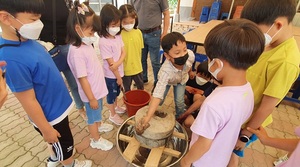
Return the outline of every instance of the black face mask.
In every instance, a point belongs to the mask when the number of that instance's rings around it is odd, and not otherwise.
[[[176,58],[174,58],[174,64],[179,65],[184,65],[186,62],[189,56],[187,52],[184,56]]]

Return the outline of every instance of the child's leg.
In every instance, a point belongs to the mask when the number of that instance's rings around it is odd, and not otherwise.
[[[185,89],[185,83],[184,85],[178,84],[175,86],[173,86],[174,97],[175,105],[175,109],[176,113],[175,117],[178,118],[183,112],[184,114],[185,105],[184,101]]]
[[[125,76],[122,78],[123,82],[124,91],[126,92],[131,90],[132,78],[131,76]]]
[[[143,76],[142,72],[136,75],[132,76],[132,78],[134,81],[137,87],[137,89],[142,90],[144,90],[144,87]]]
[[[185,129],[188,135],[189,140],[191,137],[192,132],[190,128],[194,121],[195,120],[193,116],[191,115],[189,115],[185,120],[183,124],[183,126]]]

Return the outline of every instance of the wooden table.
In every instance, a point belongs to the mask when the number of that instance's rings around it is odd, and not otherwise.
[[[211,20],[205,24],[201,25],[197,28],[191,31],[186,33],[184,36],[187,42],[192,44],[196,46],[198,45],[203,47],[205,39],[207,35],[210,31],[213,28],[224,21],[220,20]]]

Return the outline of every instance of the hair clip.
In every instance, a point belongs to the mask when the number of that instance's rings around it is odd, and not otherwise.
[[[89,11],[88,7],[84,4],[81,4],[81,8],[80,6],[77,7],[78,13],[79,14],[85,15],[85,12],[89,12]]]

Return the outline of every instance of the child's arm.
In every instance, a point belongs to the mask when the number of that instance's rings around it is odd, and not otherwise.
[[[87,79],[87,77],[82,77],[78,79],[83,90],[85,94],[89,100],[90,106],[93,109],[98,109],[98,102],[96,98],[94,96],[89,83]]]
[[[25,111],[33,122],[38,128],[41,132],[43,136],[45,142],[49,143],[53,143],[58,142],[58,137],[60,137],[60,136],[59,132],[54,129],[48,122],[39,103],[36,98],[35,93],[33,89],[30,89],[22,92],[14,93],[14,94],[19,101],[23,107]]]
[[[257,110],[253,114],[251,118],[248,122],[245,127],[250,127],[253,129],[258,129],[266,119],[273,111],[273,110],[276,106],[277,102],[278,104],[279,99],[271,97],[272,96],[263,95],[261,103]],[[239,139],[236,148],[237,149],[239,150],[244,148],[246,143],[242,142]],[[249,137],[253,134],[245,128],[241,131],[241,134],[246,135]]]
[[[121,50],[121,55],[118,61],[116,62],[114,62],[114,61],[110,63],[110,68],[113,72],[113,70],[117,70],[117,69],[123,62],[125,58],[126,54],[124,47],[122,47]]]
[[[198,140],[192,145],[190,149],[187,153],[182,159],[180,163],[181,167],[190,167],[192,163],[201,158],[210,148],[213,140],[205,138],[206,137],[199,136]]]
[[[122,79],[118,70],[118,68],[114,69],[111,69],[117,80],[117,84],[120,85],[122,85],[123,84]],[[106,59],[106,60],[110,66],[113,65],[114,62],[112,58],[110,58]]]
[[[256,135],[260,140],[262,144],[273,147],[284,150],[291,152],[295,151],[294,150],[297,146],[299,142],[299,139],[286,139],[272,138],[267,135],[267,133],[263,127],[262,126],[255,130],[249,127],[247,127],[247,130]]]
[[[202,97],[193,102],[193,103],[182,115],[181,114],[177,120],[179,122],[185,121],[183,120],[194,111],[200,108],[202,104],[206,97],[204,96],[202,96]]]

